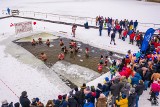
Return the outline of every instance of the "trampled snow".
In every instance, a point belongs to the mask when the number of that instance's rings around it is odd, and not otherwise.
[[[97,34],[99,33],[97,29],[91,29],[87,30],[83,28],[78,27],[76,31],[76,37],[72,38],[71,31],[71,26],[54,24],[43,22],[36,21],[37,23],[34,27],[34,32],[19,35],[15,35],[14,27],[10,27],[10,24],[19,22],[28,21],[24,19],[11,18],[7,19],[0,19],[0,36],[1,40],[0,45],[0,79],[4,81],[7,85],[0,81],[0,101],[6,99],[10,102],[11,101],[17,102],[18,99],[11,90],[6,87],[9,86],[19,97],[23,90],[26,90],[30,99],[34,97],[40,97],[42,102],[46,103],[47,100],[55,98],[60,94],[67,93],[70,89],[60,80],[58,76],[55,77],[57,81],[54,83],[54,78],[51,77],[56,74],[52,72],[45,72],[46,69],[43,63],[38,60],[32,55],[24,56],[26,51],[22,50],[17,50],[21,48],[14,45],[16,44],[11,43],[12,40],[17,39],[14,37],[20,37],[43,31],[50,32],[57,36],[66,36],[64,37],[75,39],[94,46],[105,49],[125,54],[127,50],[131,49],[133,52],[137,52],[139,49],[134,45],[130,45],[128,39],[124,42],[118,39],[118,34],[116,40],[117,45],[109,45],[110,39],[107,35],[107,31],[102,31],[102,38]],[[94,18],[98,15],[102,15],[107,17],[111,17],[117,19],[130,19],[137,20],[142,23],[160,23],[160,14],[158,13],[160,9],[160,4],[156,3],[151,3],[132,0],[79,0],[33,0],[0,0],[0,10],[4,10],[8,7],[12,9],[17,9],[25,11],[34,11],[51,13],[65,15],[69,15],[85,17],[92,17]],[[140,97],[140,106],[151,107],[150,103],[146,100],[149,96],[149,91],[147,91]],[[110,74],[105,74],[99,78],[94,81],[88,83],[88,85],[94,85],[98,82],[103,82],[104,78]],[[140,31],[146,31],[150,26],[155,26],[153,24],[140,24]],[[29,58],[29,57],[34,59],[36,63],[32,62]],[[5,16],[5,12],[4,14],[0,14],[0,17]],[[68,32],[64,34],[58,31]],[[85,21],[84,19],[81,23],[83,24]],[[35,67],[40,64],[42,66]],[[64,21],[70,21],[69,19]],[[157,28],[157,25],[154,27]],[[16,47],[14,50],[14,46]]]

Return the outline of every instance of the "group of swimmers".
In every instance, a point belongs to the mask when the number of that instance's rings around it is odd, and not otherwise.
[[[34,38],[31,43],[33,45],[31,46],[36,46],[36,44],[41,44],[39,45],[43,44],[42,39],[43,38],[38,38],[38,43],[37,40],[36,42]],[[49,48],[50,46],[50,41],[51,40],[47,39],[46,44]]]
[[[74,54],[76,55],[79,51],[79,47],[77,47],[77,45],[76,41],[72,40],[71,40],[69,44],[69,48],[68,50],[62,39],[60,39],[59,44],[60,48],[61,46],[61,51],[63,51],[59,54],[58,55],[58,60],[64,60],[65,58],[65,53],[66,55],[69,51],[71,53],[69,54]],[[101,55],[100,60],[98,66],[98,71],[101,72],[102,72],[103,67],[108,65],[108,57],[107,55],[104,59],[103,55]],[[42,39],[43,38],[39,38],[37,43],[34,38],[32,41],[32,46],[35,46],[37,44],[43,44]],[[40,59],[45,62],[46,62],[48,58],[47,59],[47,55],[43,52],[42,52],[39,57],[39,59]],[[85,57],[88,58],[89,58],[89,49],[87,46],[85,49]],[[50,43],[49,39],[47,39],[46,44],[49,48],[50,45]]]

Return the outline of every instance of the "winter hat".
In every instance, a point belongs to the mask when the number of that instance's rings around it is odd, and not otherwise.
[[[8,104],[8,101],[7,100],[3,100],[2,103],[2,105],[7,104]]]
[[[154,56],[154,60],[157,60],[158,59],[157,56]]]
[[[152,58],[149,58],[149,61],[152,61]]]
[[[108,76],[107,78],[106,76],[105,81],[108,82],[109,80]]]
[[[144,59],[144,56],[142,54],[140,58],[143,59]]]
[[[156,51],[153,51],[153,54],[156,54]]]
[[[24,97],[27,97],[27,93],[28,92],[24,91],[20,94]]]
[[[37,102],[39,102],[39,98],[37,96],[36,101]]]
[[[125,99],[126,97],[126,95],[124,94],[122,94],[122,98]]]
[[[86,87],[86,85],[87,84],[83,83],[82,87]]]
[[[138,63],[138,60],[134,60],[135,63]]]
[[[133,56],[136,56],[136,53],[134,53]]]
[[[20,103],[18,102],[14,104],[14,107],[20,107]]]
[[[95,92],[95,87],[93,86],[91,86],[91,91],[94,92]]]
[[[74,87],[76,88],[73,90],[78,91],[78,87]]]
[[[87,91],[90,91],[90,87],[88,85],[86,88]]]
[[[131,88],[130,91],[131,93],[135,93],[135,88]]]
[[[102,90],[102,84],[100,83],[99,82],[97,88],[101,90]]]
[[[64,96],[63,94],[63,99],[66,99],[67,94],[65,94]]]
[[[129,58],[129,55],[126,55],[126,58]]]
[[[125,86],[126,89],[130,89],[131,85],[130,87],[130,83],[127,83]]]
[[[59,95],[58,98],[60,100],[62,100],[62,95]]]

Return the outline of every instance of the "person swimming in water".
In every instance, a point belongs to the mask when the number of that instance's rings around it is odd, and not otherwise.
[[[42,52],[39,57],[42,61],[46,62],[47,60],[47,55],[43,52]]]

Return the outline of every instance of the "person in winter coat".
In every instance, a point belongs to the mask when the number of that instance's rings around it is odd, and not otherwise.
[[[132,44],[133,45],[135,34],[133,31],[130,35],[130,44]]]
[[[127,33],[128,33],[127,29],[125,29],[122,34],[123,34],[122,39],[124,42],[126,37],[127,37]]]
[[[90,92],[90,87],[88,85],[84,90],[85,98],[87,98],[89,94],[91,91]]]
[[[47,101],[46,107],[54,107],[54,104],[52,100],[48,100],[48,103]]]
[[[84,82],[83,85],[82,85],[80,90],[81,94],[80,97],[82,100],[81,105],[84,105],[85,96],[84,91],[85,87],[86,89],[86,84]]]
[[[83,102],[82,95],[81,97],[82,92],[78,90],[78,87],[74,87],[76,88],[73,90],[75,90],[75,94],[74,97],[80,107],[80,104],[82,107]],[[84,92],[83,91],[83,93],[84,93]]]
[[[112,105],[115,106],[116,101],[116,97],[119,96],[121,85],[120,87],[119,81],[120,80],[116,79],[112,82],[112,84],[110,88],[112,96]]]
[[[152,104],[157,104],[159,102],[157,101],[157,97],[158,97],[160,91],[160,84],[158,83],[159,81],[155,81],[151,84],[151,91],[150,91],[150,94],[151,94],[150,99],[147,100],[152,101]],[[153,100],[153,101],[152,100]]]
[[[1,107],[9,107],[8,101],[7,100],[3,100],[5,101],[2,101],[2,103]]]
[[[148,86],[151,81],[152,72],[149,70],[147,70],[144,76],[144,78],[145,82],[144,80],[145,90],[147,90]]]
[[[139,47],[140,45],[140,38],[141,40],[140,34],[137,34],[136,38],[137,44],[135,45]]]
[[[134,30],[136,31],[138,24],[137,19],[134,23]]]
[[[135,88],[131,88],[130,90],[130,94],[128,98],[128,107],[135,107],[136,103],[136,98],[137,94],[135,92]]]
[[[20,100],[19,98],[21,106],[24,107],[29,107],[31,102],[30,101],[28,98],[27,93],[28,92],[24,91],[21,93]]]
[[[122,37],[122,32],[123,30],[120,26],[120,29],[118,31],[119,35],[119,39],[123,38]]]
[[[110,23],[109,22],[107,27],[109,28],[107,28],[108,32],[108,36],[110,37],[111,27],[112,27]]]
[[[106,107],[107,105],[107,99],[105,95],[101,93],[99,98],[98,99],[96,103],[96,107]]]
[[[114,44],[115,45],[116,45],[115,40],[115,33],[114,31],[111,35],[111,39],[110,44],[111,44],[113,40]]]
[[[120,106],[121,107],[128,107],[128,100],[126,96],[127,95],[123,95],[122,93],[122,97],[119,101],[117,100],[116,99],[116,104]]]
[[[79,107],[78,104],[78,102],[74,99],[73,95],[69,95],[68,100],[68,107]]]
[[[89,100],[91,99],[87,99],[87,100],[84,105],[83,107],[94,107],[94,104]]]
[[[55,103],[54,107],[59,107],[62,103],[62,97],[63,99],[62,95],[58,95],[58,99],[56,100],[54,100],[54,105]]]
[[[138,104],[139,98],[143,93],[144,88],[145,88],[143,80],[139,80],[139,84],[135,87],[135,92],[137,93],[136,100],[136,107],[138,107]]]
[[[139,80],[143,79],[142,78],[139,73],[136,73],[132,79],[131,77],[131,82],[132,86],[136,84],[137,86],[139,84]]]
[[[20,107],[20,103],[18,102],[14,104],[14,107]]]
[[[122,89],[121,88],[121,93],[126,95],[127,99],[129,97],[130,85],[130,83],[126,83]]]
[[[121,72],[118,73],[122,76],[125,76],[127,79],[132,73],[132,71],[130,67],[128,67],[124,68]]]
[[[100,24],[99,27],[99,36],[103,35],[102,34],[103,24]]]
[[[33,97],[32,102],[30,107],[37,107],[36,99],[34,98]]]

